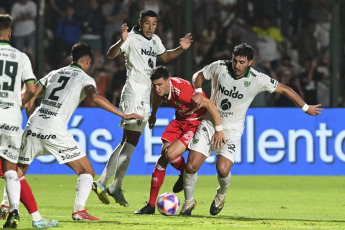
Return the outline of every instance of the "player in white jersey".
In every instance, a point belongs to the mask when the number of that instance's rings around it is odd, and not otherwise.
[[[35,77],[33,73],[30,61],[27,55],[14,48],[8,43],[11,36],[11,28],[13,21],[12,16],[2,14],[0,17],[0,156],[6,184],[6,188],[10,205],[8,220],[3,227],[16,227],[19,220],[19,216],[18,212],[20,196],[20,184],[16,170],[16,164],[18,160],[21,143],[22,123],[22,118],[21,107],[29,101],[33,97],[35,88]],[[21,97],[22,81],[26,84],[27,89]]]
[[[77,191],[72,218],[75,220],[100,220],[90,215],[86,212],[85,205],[87,199],[91,191],[94,174],[94,171],[90,162],[85,153],[73,138],[72,134],[68,132],[68,123],[70,118],[80,102],[87,96],[98,106],[125,119],[142,119],[144,118],[136,114],[125,114],[96,92],[96,84],[93,78],[85,73],[89,68],[91,63],[92,51],[90,47],[83,43],[77,43],[72,48],[71,54],[72,58],[72,64],[66,67],[51,72],[36,83],[35,96],[37,96],[44,88],[45,94],[40,106],[35,111],[30,118],[23,134],[22,145],[19,158],[18,165],[24,174],[35,157],[48,154],[52,154],[60,164],[65,164],[75,171],[79,175],[77,185]]]
[[[190,215],[196,204],[194,197],[194,189],[197,178],[197,172],[203,163],[207,158],[216,149],[212,148],[211,138],[214,132],[220,130],[224,130],[226,139],[226,142],[221,149],[216,150],[217,161],[216,166],[219,185],[215,198],[212,203],[210,209],[210,215],[216,215],[222,210],[225,200],[225,195],[230,184],[231,175],[230,171],[235,160],[236,152],[240,142],[244,127],[245,114],[252,101],[257,94],[261,92],[266,91],[271,93],[275,92],[284,95],[292,101],[306,113],[315,116],[320,114],[323,109],[319,108],[322,105],[307,105],[299,95],[289,87],[252,68],[253,56],[253,48],[244,42],[234,48],[232,61],[217,61],[206,66],[192,77],[194,86],[198,92],[202,92],[201,86],[204,80],[212,80],[212,88],[211,99],[216,105],[222,119],[222,125],[214,127],[209,118],[204,119],[199,126],[193,139],[188,146],[190,150],[186,169],[184,175],[184,184],[185,202],[180,213],[182,215]],[[192,100],[199,105],[202,98],[202,93],[196,93]]]
[[[150,112],[150,104],[151,84],[150,77],[151,71],[156,65],[157,56],[159,56],[163,62],[168,62],[178,56],[185,50],[189,48],[192,42],[191,34],[188,34],[179,41],[180,46],[172,50],[166,50],[160,38],[154,34],[158,23],[158,16],[154,11],[148,10],[143,10],[140,15],[140,19],[138,20],[139,26],[134,27],[130,33],[127,32],[128,28],[126,24],[122,25],[121,32],[121,39],[108,50],[108,58],[114,58],[121,53],[124,53],[126,61],[127,79],[121,95],[120,108],[126,112],[135,112],[145,117],[144,121],[138,121],[134,120],[128,121],[122,120],[119,126],[123,127],[123,137],[121,142],[114,150],[100,178],[93,183],[93,188],[100,200],[104,203],[109,204],[110,202],[106,194],[107,193],[113,197],[117,203],[126,207],[130,206],[121,192],[122,181],[126,173],[129,163],[132,154],[146,125]],[[113,183],[106,188],[107,182],[115,171],[115,177]]]

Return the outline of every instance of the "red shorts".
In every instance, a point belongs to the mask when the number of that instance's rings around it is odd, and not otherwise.
[[[177,140],[187,147],[189,142],[191,141],[195,133],[197,128],[201,121],[196,120],[194,121],[184,121],[172,120],[162,135],[161,138],[163,142],[166,141],[170,143],[172,143]]]

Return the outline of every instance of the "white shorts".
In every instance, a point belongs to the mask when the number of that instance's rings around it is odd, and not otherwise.
[[[22,140],[22,145],[18,162],[24,164],[30,164],[36,157],[49,154],[53,155],[60,164],[64,164],[81,158],[87,155],[83,151],[74,139],[72,134],[67,131],[60,131],[62,130],[54,131],[46,130],[33,127],[27,126],[23,133]]]
[[[148,118],[150,114],[150,107],[149,103],[146,103],[142,101],[122,101],[120,104],[120,108],[122,112],[127,113],[135,113],[144,117],[144,121],[134,120],[126,120],[122,119],[119,126],[127,130],[139,132],[143,133],[148,120]]]
[[[21,136],[22,130],[21,125],[17,125],[5,123],[0,123],[0,157],[1,157],[11,162],[16,164],[18,161],[21,143]]]
[[[214,152],[218,155],[222,155],[230,160],[234,163],[235,161],[237,149],[238,149],[243,131],[243,129],[235,130],[237,129],[224,129],[224,132],[226,140],[226,144],[224,144],[222,148],[217,150],[213,148],[211,141],[215,131],[213,123],[209,120],[202,120],[194,136],[192,141],[189,143],[188,148],[195,151],[199,152],[208,157]]]

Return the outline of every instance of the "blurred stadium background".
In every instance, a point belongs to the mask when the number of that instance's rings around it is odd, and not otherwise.
[[[160,36],[167,49],[177,47],[179,38],[188,32],[192,32],[194,39],[193,47],[168,66],[174,75],[190,79],[193,73],[214,60],[231,58],[231,49],[238,43],[247,42],[256,48],[257,54],[254,66],[259,70],[268,74],[289,85],[302,95],[309,104],[321,103],[325,107],[345,106],[344,76],[345,72],[344,58],[345,50],[344,42],[345,0],[339,0],[145,0],[0,0],[0,13],[9,13],[17,19],[14,25],[12,44],[30,55],[37,77],[40,78],[51,70],[66,65],[69,61],[69,50],[75,42],[82,41],[91,45],[95,52],[93,66],[88,73],[98,81],[100,92],[116,105],[119,101],[120,93],[125,80],[124,59],[108,60],[105,55],[109,46],[118,40],[121,25],[126,22],[130,28],[137,23],[141,9],[151,9],[159,13],[160,21],[156,33]],[[264,107],[268,106],[285,107],[293,106],[290,101],[261,94],[254,102],[252,106]],[[93,106],[88,100],[80,106]]]

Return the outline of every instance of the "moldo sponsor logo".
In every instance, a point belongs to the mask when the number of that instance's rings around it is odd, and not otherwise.
[[[26,134],[26,138],[27,137],[31,135],[33,137],[40,139],[47,139],[45,140],[52,139],[56,139],[56,135],[46,135],[39,133],[31,132],[33,131],[29,129]]]
[[[0,130],[16,131],[20,130],[19,129],[19,127],[18,126],[14,126],[3,124],[1,125],[0,126]]]
[[[236,91],[236,87],[232,87],[234,88],[230,90],[230,91],[226,89],[225,88],[225,87],[219,84],[219,91],[225,95],[230,97],[235,98],[241,99],[243,98],[243,94],[240,94],[239,91]]]

